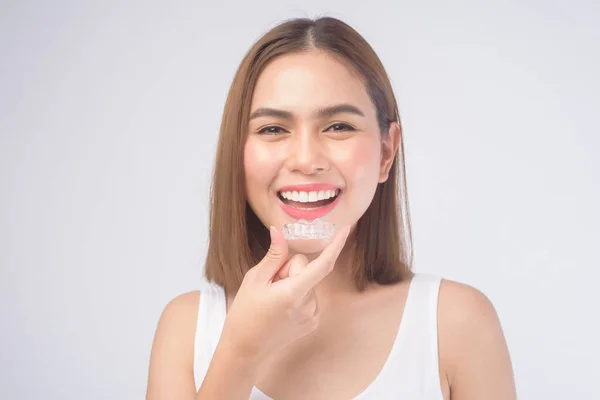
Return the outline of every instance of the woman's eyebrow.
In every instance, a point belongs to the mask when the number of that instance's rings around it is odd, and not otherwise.
[[[345,103],[317,109],[316,111],[312,113],[311,118],[316,119],[320,119],[329,118],[337,114],[346,113],[352,114],[364,117],[364,113],[357,107],[350,104]],[[288,120],[293,120],[295,116],[290,112],[285,110],[270,108],[257,108],[250,116],[249,120],[261,117],[273,117]]]

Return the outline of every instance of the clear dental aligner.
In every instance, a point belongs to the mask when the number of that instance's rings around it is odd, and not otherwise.
[[[321,220],[318,218],[311,222],[301,219],[294,223],[284,224],[283,231],[286,240],[309,239],[329,239],[333,237],[335,230],[335,224]]]

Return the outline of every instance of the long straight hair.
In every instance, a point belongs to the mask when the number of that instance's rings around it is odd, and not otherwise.
[[[390,123],[395,122],[401,126],[397,103],[387,74],[380,60],[372,48],[360,34],[343,22],[335,18],[325,17],[314,20],[303,18],[286,21],[267,32],[256,42],[244,57],[234,77],[225,105],[221,124],[211,191],[209,241],[205,270],[207,280],[223,286],[227,292],[237,292],[246,272],[264,258],[269,246],[269,232],[248,205],[245,186],[243,157],[251,102],[258,76],[269,62],[283,55],[317,50],[328,52],[360,76],[375,107],[381,135],[389,135]],[[358,291],[364,290],[368,283],[391,284],[399,282],[412,274],[412,239],[405,173],[403,139],[386,181],[378,184],[373,200],[358,222],[355,230],[354,257],[352,272]]]

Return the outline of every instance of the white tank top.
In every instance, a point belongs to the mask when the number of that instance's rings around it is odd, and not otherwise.
[[[408,295],[398,333],[388,358],[378,376],[355,400],[384,400],[388,399],[435,400],[443,400],[440,384],[438,356],[437,313],[438,296],[441,278],[423,274],[415,274],[410,284]],[[195,339],[194,354],[194,376],[197,390],[199,390],[219,340],[226,316],[226,300],[223,288],[214,284],[208,284],[202,287]],[[254,386],[249,400],[273,400]]]

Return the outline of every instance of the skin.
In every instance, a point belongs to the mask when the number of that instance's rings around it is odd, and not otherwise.
[[[272,225],[278,228],[295,220],[280,208],[276,190],[282,186],[312,183],[329,183],[343,188],[340,199],[334,210],[323,219],[341,226],[349,225],[354,226],[371,202],[378,184],[386,180],[400,141],[400,129],[396,123],[392,124],[389,136],[382,137],[377,121],[375,108],[362,83],[354,73],[326,53],[316,52],[308,54],[289,55],[278,59],[267,66],[259,78],[253,95],[251,114],[261,109],[274,109],[289,112],[290,118],[263,116],[250,119],[244,154],[244,163],[248,202],[265,227]],[[319,285],[318,290],[332,293],[353,289],[353,282],[347,273],[349,268],[337,268]],[[343,112],[319,118],[315,117],[317,110],[343,104],[352,105],[364,115]],[[289,242],[291,253],[305,253],[310,261],[318,254],[307,254],[298,242]],[[348,247],[340,257],[343,261],[349,257]]]
[[[263,107],[286,111],[289,118],[262,115],[249,121],[244,163],[249,203],[262,222],[279,228],[292,220],[278,205],[277,190],[280,186],[307,183],[331,183],[343,188],[339,203],[326,219],[340,226],[354,226],[371,201],[378,183],[386,180],[401,139],[399,126],[392,123],[389,136],[382,137],[377,122],[375,109],[360,79],[342,63],[322,51],[282,56],[267,66],[259,78],[252,101],[251,114]],[[295,341],[261,364],[255,379],[256,386],[274,398],[296,399],[301,392],[312,398],[342,399],[356,396],[374,380],[383,366],[401,323],[409,282],[386,286],[372,285],[363,293],[356,292],[350,273],[349,254],[353,238],[351,233],[332,271],[315,285],[313,290],[320,314],[319,323],[314,331]],[[469,286],[444,279],[440,289],[438,315],[440,389],[445,399],[459,400],[482,399],[516,399],[511,362],[499,320],[492,304],[483,294]],[[194,399],[193,358],[194,336],[200,293],[190,292],[176,298],[167,305],[160,320],[152,350],[147,399]],[[316,110],[347,103],[359,110],[362,115],[346,112],[315,118]],[[228,314],[236,296],[227,293]],[[319,253],[304,255],[306,263],[315,259]],[[299,252],[303,249],[290,247],[290,257]],[[278,276],[286,280],[289,272],[282,269]],[[323,376],[327,376],[327,385],[320,384]]]
[[[290,118],[270,116],[260,116],[250,120],[244,155],[244,163],[248,202],[265,226],[273,225],[279,228],[294,220],[280,208],[276,190],[285,185],[312,183],[330,183],[342,187],[341,201],[325,219],[338,225],[354,224],[365,211],[371,202],[378,183],[387,179],[388,171],[399,141],[399,129],[395,123],[390,137],[383,140],[377,122],[375,109],[361,82],[344,66],[327,55],[292,55],[276,60],[267,67],[259,79],[254,93],[251,110],[271,108],[290,112]],[[361,112],[364,116],[343,112],[334,115],[318,118],[313,115],[318,109],[348,103]],[[330,80],[332,74],[339,74],[337,82]],[[329,73],[323,73],[328,68],[334,68]]]

